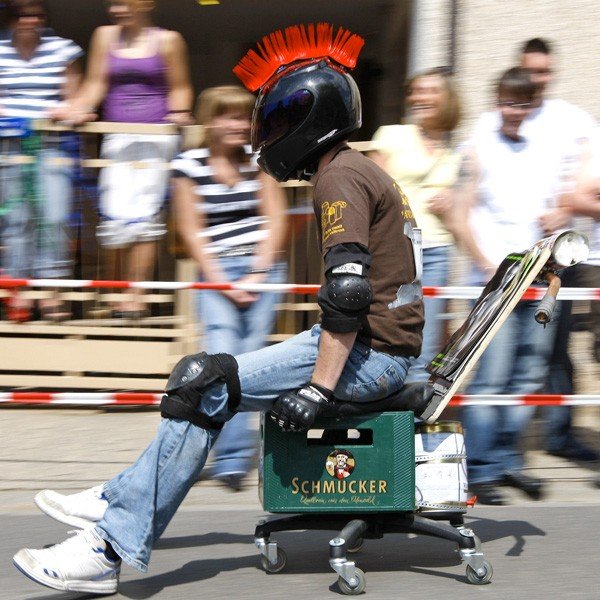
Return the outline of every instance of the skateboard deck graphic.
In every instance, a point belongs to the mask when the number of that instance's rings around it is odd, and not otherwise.
[[[495,274],[485,287],[472,310],[463,324],[452,336],[447,344],[434,358],[426,368],[430,374],[429,383],[438,399],[430,404],[431,410],[421,416],[426,423],[433,423],[454,395],[489,344],[496,333],[516,306],[527,289],[538,277],[551,256],[555,235],[537,243],[525,252],[509,254],[499,266]]]

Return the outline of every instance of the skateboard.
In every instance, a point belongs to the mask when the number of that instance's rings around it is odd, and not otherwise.
[[[521,299],[526,290],[535,282],[545,282],[550,286],[539,306],[535,316],[537,321],[544,324],[550,321],[560,284],[556,271],[578,263],[587,258],[587,239],[576,231],[567,231],[542,239],[524,252],[512,253],[505,257],[492,278],[487,284],[464,323],[451,337],[447,344],[434,358],[426,368],[430,375],[428,383],[434,395],[427,408],[420,418],[427,423],[434,423],[459,388],[495,335]],[[573,254],[562,251],[566,244],[572,243]]]

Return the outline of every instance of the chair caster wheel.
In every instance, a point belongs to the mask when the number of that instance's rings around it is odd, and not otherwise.
[[[468,564],[466,568],[466,573],[467,579],[471,584],[478,585],[488,584],[491,580],[493,575],[493,569],[491,564],[487,560],[483,560],[481,571],[480,573],[474,569]]]
[[[359,551],[362,547],[364,542],[364,537],[363,539],[362,537],[357,540],[352,548],[348,548],[345,550],[349,553],[355,553]]]
[[[356,567],[354,578],[357,582],[353,585],[350,585],[346,580],[341,577],[338,578],[338,585],[342,593],[346,595],[356,595],[360,594],[364,592],[366,588],[366,578],[364,572],[360,569]]]
[[[277,547],[277,560],[274,564],[269,561],[265,555],[261,556],[261,564],[265,572],[273,574],[281,572],[285,567],[287,563],[287,556],[285,552],[281,549]]]

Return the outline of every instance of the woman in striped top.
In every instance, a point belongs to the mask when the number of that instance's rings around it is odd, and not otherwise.
[[[285,202],[283,192],[275,181],[260,171],[248,145],[250,121],[254,98],[240,86],[223,86],[206,89],[200,96],[196,119],[204,127],[197,148],[182,153],[173,162],[174,188],[174,205],[177,228],[203,280],[216,282],[275,283],[285,281],[286,271],[281,254],[286,232]],[[225,352],[236,355],[258,349],[264,345],[274,323],[277,295],[272,293],[259,294],[242,291],[200,291],[198,295],[198,316],[204,327],[204,342],[201,348],[211,353]],[[238,413],[224,428],[215,449],[213,476],[223,481],[233,489],[240,489],[242,479],[248,473],[256,446],[256,431],[252,429],[250,413]]]
[[[81,80],[81,71],[78,60],[84,53],[72,40],[59,37],[46,28],[46,4],[44,0],[11,0],[7,3],[10,38],[0,41],[0,117],[7,118],[2,129],[2,154],[32,154],[36,159],[35,166],[4,163],[0,169],[0,216],[3,222],[2,235],[5,250],[2,267],[6,275],[18,278],[40,277],[44,278],[67,277],[71,275],[68,220],[73,192],[72,187],[72,171],[64,147],[70,134],[32,135],[25,137],[14,137],[14,119],[32,120],[48,118],[61,102],[74,94]],[[48,298],[39,301],[42,318],[56,321],[67,319],[71,315],[57,298]],[[30,317],[32,301],[15,295],[8,312],[12,320],[26,320]]]

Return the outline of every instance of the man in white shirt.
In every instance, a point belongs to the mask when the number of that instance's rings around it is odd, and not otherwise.
[[[458,215],[457,221],[466,224],[459,234],[459,242],[472,260],[468,283],[475,285],[485,284],[505,256],[511,252],[524,250],[546,235],[547,224],[557,216],[551,213],[560,195],[561,180],[560,169],[562,155],[555,145],[549,145],[541,138],[523,133],[525,120],[533,109],[536,88],[527,69],[516,67],[505,72],[497,82],[497,120],[500,124],[497,129],[481,130],[466,144],[460,184],[456,196]],[[480,503],[497,505],[506,503],[498,485],[511,485],[522,490],[535,500],[542,496],[542,481],[522,474],[523,456],[519,449],[520,438],[531,417],[532,407],[471,406],[465,408],[462,415],[467,451],[470,487]],[[537,302],[521,302],[503,325],[480,360],[474,378],[466,393],[471,394],[538,394],[544,386],[553,337],[549,329],[542,328],[534,319]]]
[[[587,172],[583,172],[571,207],[574,213],[594,218],[594,226],[590,241],[590,256],[585,266],[584,286],[589,287],[600,288],[600,128],[596,128],[592,137],[591,156]],[[596,300],[591,303],[591,323],[594,336],[594,356],[596,361],[600,363],[600,301]],[[600,489],[600,474],[597,474],[594,483]]]
[[[590,254],[587,261],[567,270],[563,278],[563,285],[571,287],[600,288],[600,129],[592,137],[589,156],[585,159],[579,174],[575,191],[569,197],[567,207],[574,216],[592,219],[591,228],[589,232]],[[571,301],[564,301],[562,305],[555,345],[551,363],[547,389],[548,393],[567,394],[574,394],[573,375],[574,368],[568,352],[570,334],[572,330]],[[600,457],[599,453],[593,448],[585,446],[575,438],[571,428],[571,412],[568,407],[556,407],[550,424],[552,428],[546,442],[548,450],[551,454],[577,461],[597,461]],[[590,305],[590,313],[587,325],[592,336],[593,349],[592,353],[596,361],[600,362],[600,302],[592,301]]]
[[[562,99],[548,98],[548,89],[554,78],[554,60],[549,42],[540,38],[533,38],[523,44],[519,57],[520,66],[530,71],[532,81],[536,86],[536,94],[531,107],[532,109],[524,119],[521,130],[521,134],[528,137],[537,137],[545,139],[551,145],[560,144],[564,146],[563,153],[569,152],[571,161],[565,161],[564,167],[575,167],[580,154],[590,142],[590,137],[595,126],[595,121],[586,111]],[[500,118],[497,111],[490,111],[481,115],[474,128],[473,138],[500,127]]]
[[[531,110],[524,120],[520,130],[521,135],[560,155],[558,188],[555,202],[539,220],[545,234],[549,234],[571,225],[572,216],[569,202],[578,174],[590,151],[592,133],[596,125],[594,120],[587,112],[562,99],[548,98],[548,88],[554,82],[555,63],[551,45],[548,41],[540,38],[533,38],[523,43],[520,51],[519,60],[521,67],[528,69],[536,88],[536,93]],[[545,438],[546,450],[551,454],[571,459],[591,461],[598,459],[598,454],[578,441],[571,430],[571,407],[546,407],[543,412],[546,418]],[[570,302],[560,302],[561,313],[555,326],[557,332],[556,343],[551,355],[546,393],[573,394],[572,366],[567,353],[568,334],[571,326]],[[482,114],[475,126],[472,139],[476,140],[500,128],[500,117],[498,111]],[[565,285],[577,285],[571,278],[576,276],[577,270],[566,274]]]
[[[562,144],[565,150],[562,167],[563,193],[563,205],[557,211],[571,211],[574,216],[591,216],[584,208],[583,212],[573,207],[572,202],[579,203],[578,196],[594,197],[591,193],[580,190],[575,198],[572,193],[575,179],[593,181],[590,170],[585,166],[590,156],[593,133],[596,125],[593,118],[583,110],[561,99],[547,99],[546,94],[554,79],[554,57],[550,44],[542,38],[533,38],[524,43],[520,58],[521,66],[530,70],[532,79],[538,87],[540,100],[539,115],[531,120],[531,134],[547,140],[548,144]],[[547,421],[545,435],[546,449],[550,454],[574,460],[594,461],[600,458],[597,452],[578,441],[571,427],[571,407],[551,407],[544,410]],[[571,313],[572,302],[563,302],[557,325],[557,332],[548,375],[546,392],[558,394],[574,394],[573,369],[568,353],[568,340],[572,324]],[[589,276],[596,270],[588,264],[566,271],[564,285],[586,287]],[[598,253],[600,249],[592,244],[591,251]],[[557,223],[552,221],[547,224],[554,227]]]

